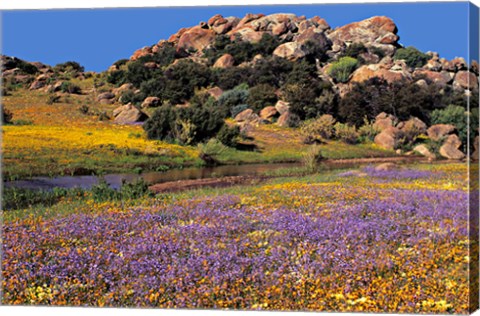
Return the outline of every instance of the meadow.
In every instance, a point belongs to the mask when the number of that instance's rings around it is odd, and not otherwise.
[[[2,172],[5,180],[23,179],[38,176],[85,175],[96,174],[153,171],[162,171],[171,168],[181,168],[191,166],[203,166],[204,162],[199,158],[199,149],[194,146],[182,146],[161,141],[147,139],[144,131],[140,125],[119,125],[109,120],[103,121],[99,120],[101,112],[110,115],[115,106],[92,103],[90,95],[65,95],[56,103],[48,104],[49,93],[33,92],[20,88],[4,98],[3,102],[14,114],[13,125],[2,126],[2,152],[4,162]],[[216,157],[220,164],[274,163],[283,162],[298,162],[309,146],[302,142],[302,137],[298,129],[282,128],[272,125],[253,126],[248,136],[252,138],[249,144],[254,146],[254,150],[243,150],[228,148]],[[339,141],[330,141],[320,146],[325,157],[333,159],[394,156],[395,152],[382,149],[372,143],[367,144],[349,145]],[[89,111],[93,114],[82,114],[79,108],[86,103],[90,104]]]
[[[384,312],[467,313],[469,305],[469,247],[473,246],[468,237],[468,172],[466,164],[409,165],[400,170],[380,171],[368,166],[359,170],[331,170],[300,177],[276,178],[260,185],[190,191],[114,201],[94,201],[90,195],[66,198],[55,205],[5,212],[2,270],[5,304],[185,308],[215,308],[261,310],[359,311]]]

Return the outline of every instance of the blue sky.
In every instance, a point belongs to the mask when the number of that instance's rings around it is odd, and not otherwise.
[[[325,19],[333,28],[378,15],[390,16],[399,28],[400,43],[406,46],[413,45],[423,51],[438,51],[442,57],[450,59],[457,56],[468,57],[468,27],[469,5],[467,1],[455,3],[329,4],[299,5],[226,6],[159,8],[105,9],[55,10],[2,11],[2,53],[31,61],[39,61],[52,65],[70,60],[74,60],[85,66],[86,70],[101,71],[105,70],[116,60],[129,57],[138,48],[156,43],[161,39],[166,39],[180,28],[195,25],[218,13],[224,16],[243,16],[247,13],[293,13],[310,17],[317,15]]]

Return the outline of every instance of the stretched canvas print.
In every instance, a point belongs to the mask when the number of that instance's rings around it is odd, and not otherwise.
[[[398,3],[175,7],[77,10],[2,10],[2,170],[1,301],[6,305],[295,311],[469,314],[478,309],[478,197],[479,120],[478,7],[469,2]]]

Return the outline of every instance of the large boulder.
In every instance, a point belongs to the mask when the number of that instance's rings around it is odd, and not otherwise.
[[[257,31],[253,30],[250,26],[245,26],[241,28],[238,28],[229,32],[230,36],[232,40],[236,38],[236,37],[240,37],[241,40],[246,41],[252,43],[258,43],[261,39],[265,33],[265,32],[261,31]]]
[[[423,121],[416,117],[411,117],[409,120],[401,122],[396,126],[406,134],[408,134],[412,136],[416,136],[420,134],[425,134],[427,129],[427,126]]]
[[[254,113],[252,109],[246,109],[235,116],[234,120],[238,123],[247,122],[251,122],[258,121],[259,117],[258,115]]]
[[[387,163],[382,163],[374,167],[374,170],[379,171],[393,171],[403,169],[398,164],[390,162],[385,162]]]
[[[31,90],[36,90],[45,87],[48,79],[50,78],[50,76],[46,74],[42,74],[38,76],[37,76],[33,82],[31,84],[29,88]]]
[[[145,56],[153,54],[152,53],[152,48],[147,46],[142,48],[141,48],[135,51],[131,57],[130,56],[130,60],[134,61],[140,58]]]
[[[218,100],[221,95],[223,94],[223,90],[217,86],[216,86],[207,90],[207,93],[214,98],[216,99],[214,100]]]
[[[279,114],[278,113],[278,112],[274,106],[267,106],[260,111],[260,116],[261,118],[266,120],[270,120]]]
[[[275,108],[278,112],[281,115],[289,111],[290,108],[289,103],[281,100],[278,100],[276,104],[275,103]]]
[[[142,103],[141,107],[143,108],[147,108],[156,107],[160,106],[162,103],[160,98],[152,96],[145,98],[143,102]]]
[[[305,52],[302,44],[297,42],[289,42],[280,45],[274,50],[273,55],[287,59],[293,61],[300,59],[306,56],[306,52]]]
[[[194,52],[202,52],[204,48],[212,44],[215,39],[215,31],[209,29],[205,29],[200,26],[196,26],[189,29],[182,34],[179,39],[177,46],[177,51],[185,52],[189,53]]]
[[[445,71],[439,72],[429,70],[425,69],[416,69],[413,74],[416,77],[425,77],[428,81],[444,87],[452,81],[453,77],[451,73]]]
[[[313,42],[320,47],[324,51],[328,50],[330,48],[331,44],[330,40],[329,40],[323,32],[317,28],[313,26],[300,33],[295,37],[295,41],[299,43],[303,44],[309,41]]]
[[[280,116],[277,121],[277,125],[281,127],[290,127],[290,122],[292,115],[289,111],[287,111],[280,115]]]
[[[477,77],[474,73],[467,71],[459,71],[455,76],[453,84],[454,84],[454,87],[458,87],[464,89],[470,89],[468,90],[478,89],[478,81]]]
[[[392,83],[404,80],[411,80],[411,74],[406,70],[399,70],[399,68],[394,68],[394,70],[387,69],[388,66],[384,64],[373,64],[369,65],[364,65],[360,67],[354,71],[350,80],[352,82],[361,82],[366,81],[375,77],[381,78],[385,80],[389,83]],[[392,65],[393,68],[396,65]]]
[[[112,93],[117,97],[119,97],[124,93],[128,91],[132,91],[136,88],[130,83],[126,83],[115,89],[113,89]]]
[[[459,70],[464,70],[468,69],[467,66],[467,64],[464,58],[458,57],[450,61],[442,60],[442,68],[447,71],[454,72],[461,71]]]
[[[132,124],[145,121],[148,117],[145,113],[141,111],[137,108],[131,104],[129,104],[116,108],[113,112],[114,117],[114,121],[119,124]]]
[[[457,135],[453,134],[449,135],[439,150],[439,154],[443,157],[448,159],[459,160],[465,158],[465,154],[461,151],[459,149],[462,144],[460,140]]]
[[[417,152],[422,155],[432,160],[436,158],[435,154],[434,154],[423,144],[419,144],[412,149],[416,152]]]
[[[438,141],[442,138],[450,134],[455,130],[455,126],[454,126],[450,124],[435,124],[437,125],[433,125],[427,129],[427,134],[430,139],[434,141]]]
[[[382,112],[376,116],[375,121],[372,126],[380,131],[382,131],[390,127],[395,126],[397,119],[395,116]]]
[[[230,54],[225,54],[216,60],[216,61],[213,66],[215,68],[229,68],[233,66],[234,66],[235,61],[233,56]]]
[[[379,146],[385,149],[392,150],[396,149],[398,147],[403,136],[403,132],[397,128],[392,126],[385,129],[379,134],[374,138],[374,142]]]
[[[479,160],[479,136],[476,136],[474,140],[473,147],[474,145],[474,152],[472,154],[472,159],[473,159],[477,161]]]
[[[111,92],[103,92],[97,96],[97,101],[102,104],[110,104],[114,103],[115,94]]]
[[[396,34],[397,32],[397,28],[394,22],[390,18],[383,16],[377,16],[358,22],[351,23],[336,29],[327,35],[332,41],[334,43],[341,46],[341,43],[363,43],[366,47],[373,46],[381,49],[388,55],[393,55],[399,38]]]

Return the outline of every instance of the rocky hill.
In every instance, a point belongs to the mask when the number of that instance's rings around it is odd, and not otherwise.
[[[421,52],[413,47],[401,47],[395,23],[388,17],[378,16],[332,29],[325,20],[318,16],[308,19],[303,16],[279,13],[270,15],[248,14],[242,18],[217,15],[192,27],[185,28],[153,45],[137,49],[129,59],[116,61],[106,72],[100,74],[84,73],[81,66],[72,62],[51,67],[38,63],[30,63],[2,55],[2,75],[6,83],[25,85],[31,90],[42,90],[48,92],[83,93],[69,82],[72,77],[82,80],[95,77],[95,85],[85,93],[94,93],[95,102],[121,105],[113,113],[115,122],[125,124],[148,120],[146,128],[150,138],[175,139],[188,132],[166,121],[159,123],[160,117],[170,116],[175,121],[182,120],[182,126],[199,126],[198,122],[186,121],[185,117],[200,115],[193,109],[202,108],[207,115],[225,118],[232,117],[243,131],[248,131],[248,125],[275,123],[281,126],[300,126],[302,121],[332,114],[335,120],[360,128],[364,121],[390,120],[388,126],[377,130],[377,134],[389,134],[374,138],[379,145],[391,149],[400,147],[401,129],[408,122],[421,122],[420,129],[425,135],[427,126],[438,121],[439,113],[432,115],[434,111],[444,110],[449,106],[459,106],[466,109],[467,98],[478,104],[478,84],[479,66],[475,60],[469,64],[461,57],[448,61],[434,52]],[[210,121],[211,130],[198,129],[185,139],[180,139],[181,143],[197,142],[218,132],[222,124]],[[156,115],[149,108],[162,108]],[[456,139],[449,142],[460,148]],[[453,132],[449,130],[442,140]]]

